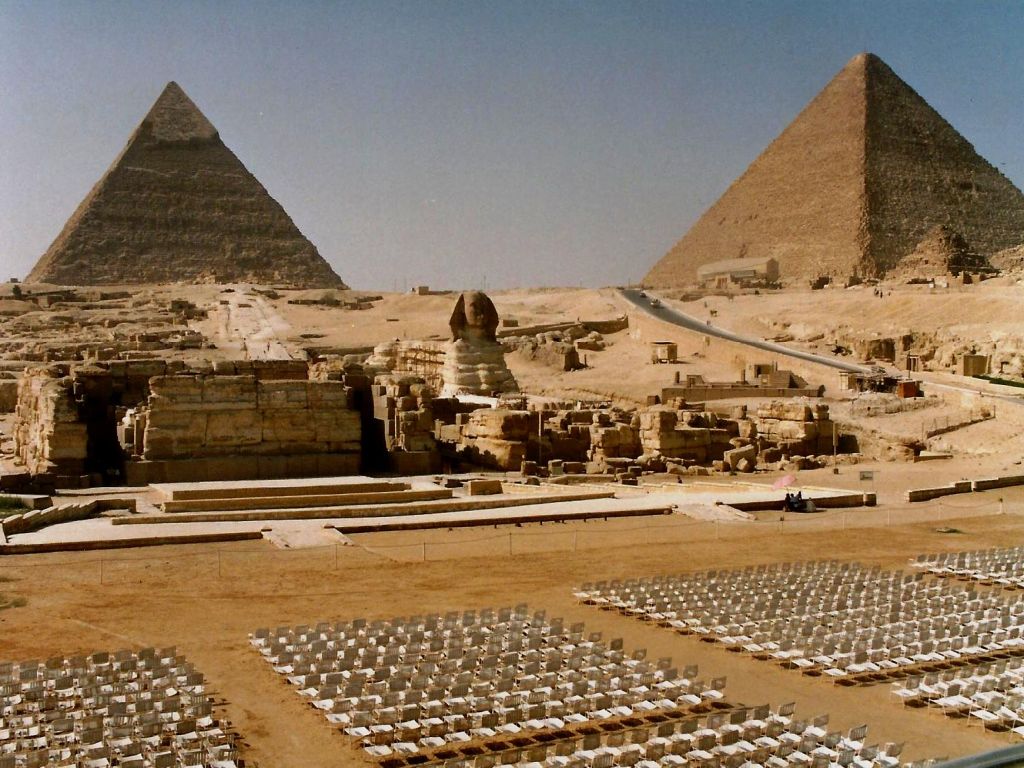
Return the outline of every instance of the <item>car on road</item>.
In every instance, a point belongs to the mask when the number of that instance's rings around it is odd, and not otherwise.
[[[656,308],[660,308],[662,305],[661,301],[657,298],[653,298],[650,302],[651,307]]]

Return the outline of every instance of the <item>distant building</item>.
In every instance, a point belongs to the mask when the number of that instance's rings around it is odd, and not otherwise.
[[[735,286],[761,286],[776,283],[779,278],[779,266],[776,259],[769,257],[746,257],[712,262],[698,267],[697,271],[698,281],[701,286],[712,288],[725,288]]]

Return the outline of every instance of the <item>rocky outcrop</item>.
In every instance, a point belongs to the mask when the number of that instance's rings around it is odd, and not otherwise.
[[[699,265],[740,256],[777,258],[782,281],[791,282],[822,276],[882,276],[910,254],[930,229],[941,223],[960,233],[983,258],[1024,241],[1024,195],[880,59],[871,54],[859,54],[846,65],[643,279],[649,285],[670,286],[694,282]]]
[[[248,282],[303,287],[345,287],[343,282],[272,197],[221,140],[220,135],[177,84],[168,84],[114,163],[85,198],[26,280],[71,285],[195,282]]]

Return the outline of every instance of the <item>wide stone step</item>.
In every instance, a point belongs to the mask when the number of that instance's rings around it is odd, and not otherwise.
[[[374,479],[363,476],[348,477],[204,482],[188,483],[165,483],[151,484],[152,488],[160,493],[169,501],[283,497],[355,494],[362,493],[409,490],[410,483]]]
[[[421,490],[396,490],[377,492],[258,497],[250,496],[231,498],[204,498],[166,501],[162,505],[164,512],[175,513],[197,511],[236,511],[262,509],[284,509],[305,508],[435,500],[452,498],[453,492],[449,489],[436,488]]]

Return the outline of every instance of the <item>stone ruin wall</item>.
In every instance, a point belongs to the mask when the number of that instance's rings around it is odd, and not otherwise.
[[[78,409],[73,397],[70,378],[56,368],[27,369],[18,382],[14,429],[15,451],[18,460],[34,475],[81,475],[84,471],[87,448],[86,426],[78,420]]]
[[[142,442],[136,442],[134,454],[144,459],[174,459],[225,455],[240,452],[271,453],[315,453],[349,451],[358,446],[359,434],[345,385],[335,382],[287,381],[258,381],[249,376],[202,377],[198,376],[166,376],[153,379],[147,404],[136,412],[136,435],[142,425]]]
[[[366,368],[391,372],[396,377],[408,376],[421,378],[434,392],[440,392],[443,386],[442,369],[444,365],[445,352],[443,343],[417,340],[396,341],[379,344],[366,362]]]
[[[578,472],[618,473],[636,464],[650,470],[708,474],[708,467],[724,471],[752,472],[756,467],[799,468],[810,465],[811,458],[832,453],[832,426],[827,405],[795,401],[765,403],[750,414],[745,405],[734,408],[728,417],[700,409],[663,405],[632,411],[613,409],[541,411],[486,409],[458,415],[452,424],[438,424],[436,433],[443,450],[469,463],[513,472],[532,462],[554,460],[572,463]]]
[[[226,376],[211,372],[199,374],[179,364],[154,361],[73,366],[59,365],[27,369],[18,382],[14,432],[16,457],[32,476],[52,476],[70,487],[104,481],[96,475],[97,467],[122,471],[129,484],[178,480],[271,478],[357,473],[361,467],[362,416],[353,406],[351,388],[341,381],[314,381],[297,378],[299,366],[287,361],[279,365],[244,363],[216,365]],[[295,378],[271,379],[274,374]]]

